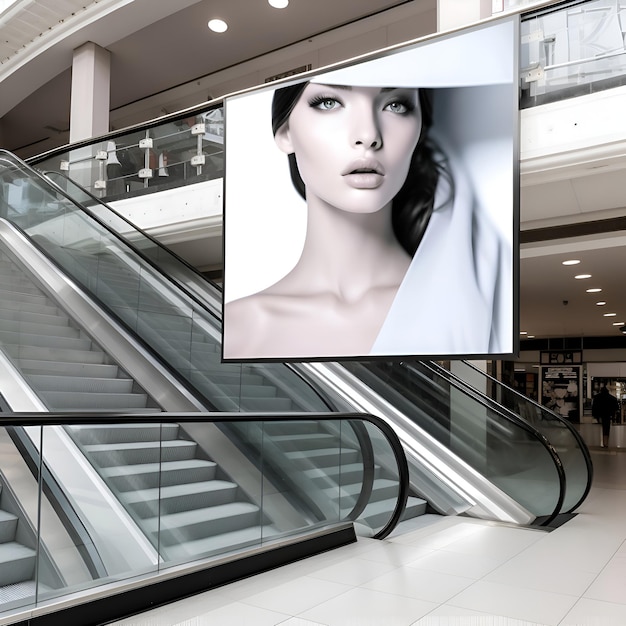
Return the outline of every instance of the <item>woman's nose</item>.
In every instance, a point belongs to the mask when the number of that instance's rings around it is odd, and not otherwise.
[[[354,126],[353,131],[354,145],[359,146],[363,146],[367,149],[379,150],[382,146],[382,136],[375,119],[359,120]]]

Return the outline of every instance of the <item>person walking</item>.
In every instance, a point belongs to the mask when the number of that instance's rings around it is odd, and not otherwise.
[[[598,394],[593,398],[592,405],[592,416],[602,423],[602,447],[608,447],[611,423],[619,407],[619,404],[616,398],[610,394],[606,386],[603,386]]]

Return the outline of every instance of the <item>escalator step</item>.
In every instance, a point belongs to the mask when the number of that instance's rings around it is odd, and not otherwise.
[[[178,439],[173,440],[145,442],[145,441],[136,442],[105,444],[90,444],[83,446],[84,453],[99,467],[107,467],[120,464],[126,465],[151,463],[172,461],[189,460],[194,458],[197,448],[196,442]]]
[[[89,425],[78,425],[69,427],[74,437],[83,444],[107,444],[144,441],[173,440],[178,436],[179,428],[178,424],[162,424],[139,423],[135,424],[127,424],[109,425],[105,424]]]

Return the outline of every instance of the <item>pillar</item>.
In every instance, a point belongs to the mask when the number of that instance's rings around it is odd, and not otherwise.
[[[72,70],[70,123],[70,142],[75,142],[109,132],[110,85],[110,54],[106,49],[102,48],[91,42],[88,42],[74,50]]]
[[[105,49],[91,42],[87,42],[74,50],[72,68],[70,117],[70,143],[76,142],[109,133],[110,89],[110,53]],[[96,162],[93,157],[99,146],[91,146],[71,151],[70,160],[70,175],[77,182],[88,188],[97,180],[103,177],[101,170],[102,162]]]

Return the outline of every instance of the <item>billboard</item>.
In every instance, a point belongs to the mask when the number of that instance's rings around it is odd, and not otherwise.
[[[424,357],[468,357],[513,355],[518,349],[517,321],[519,197],[518,133],[518,18],[514,16],[474,28],[397,47],[334,68],[225,98],[225,154],[223,360],[292,361]]]

